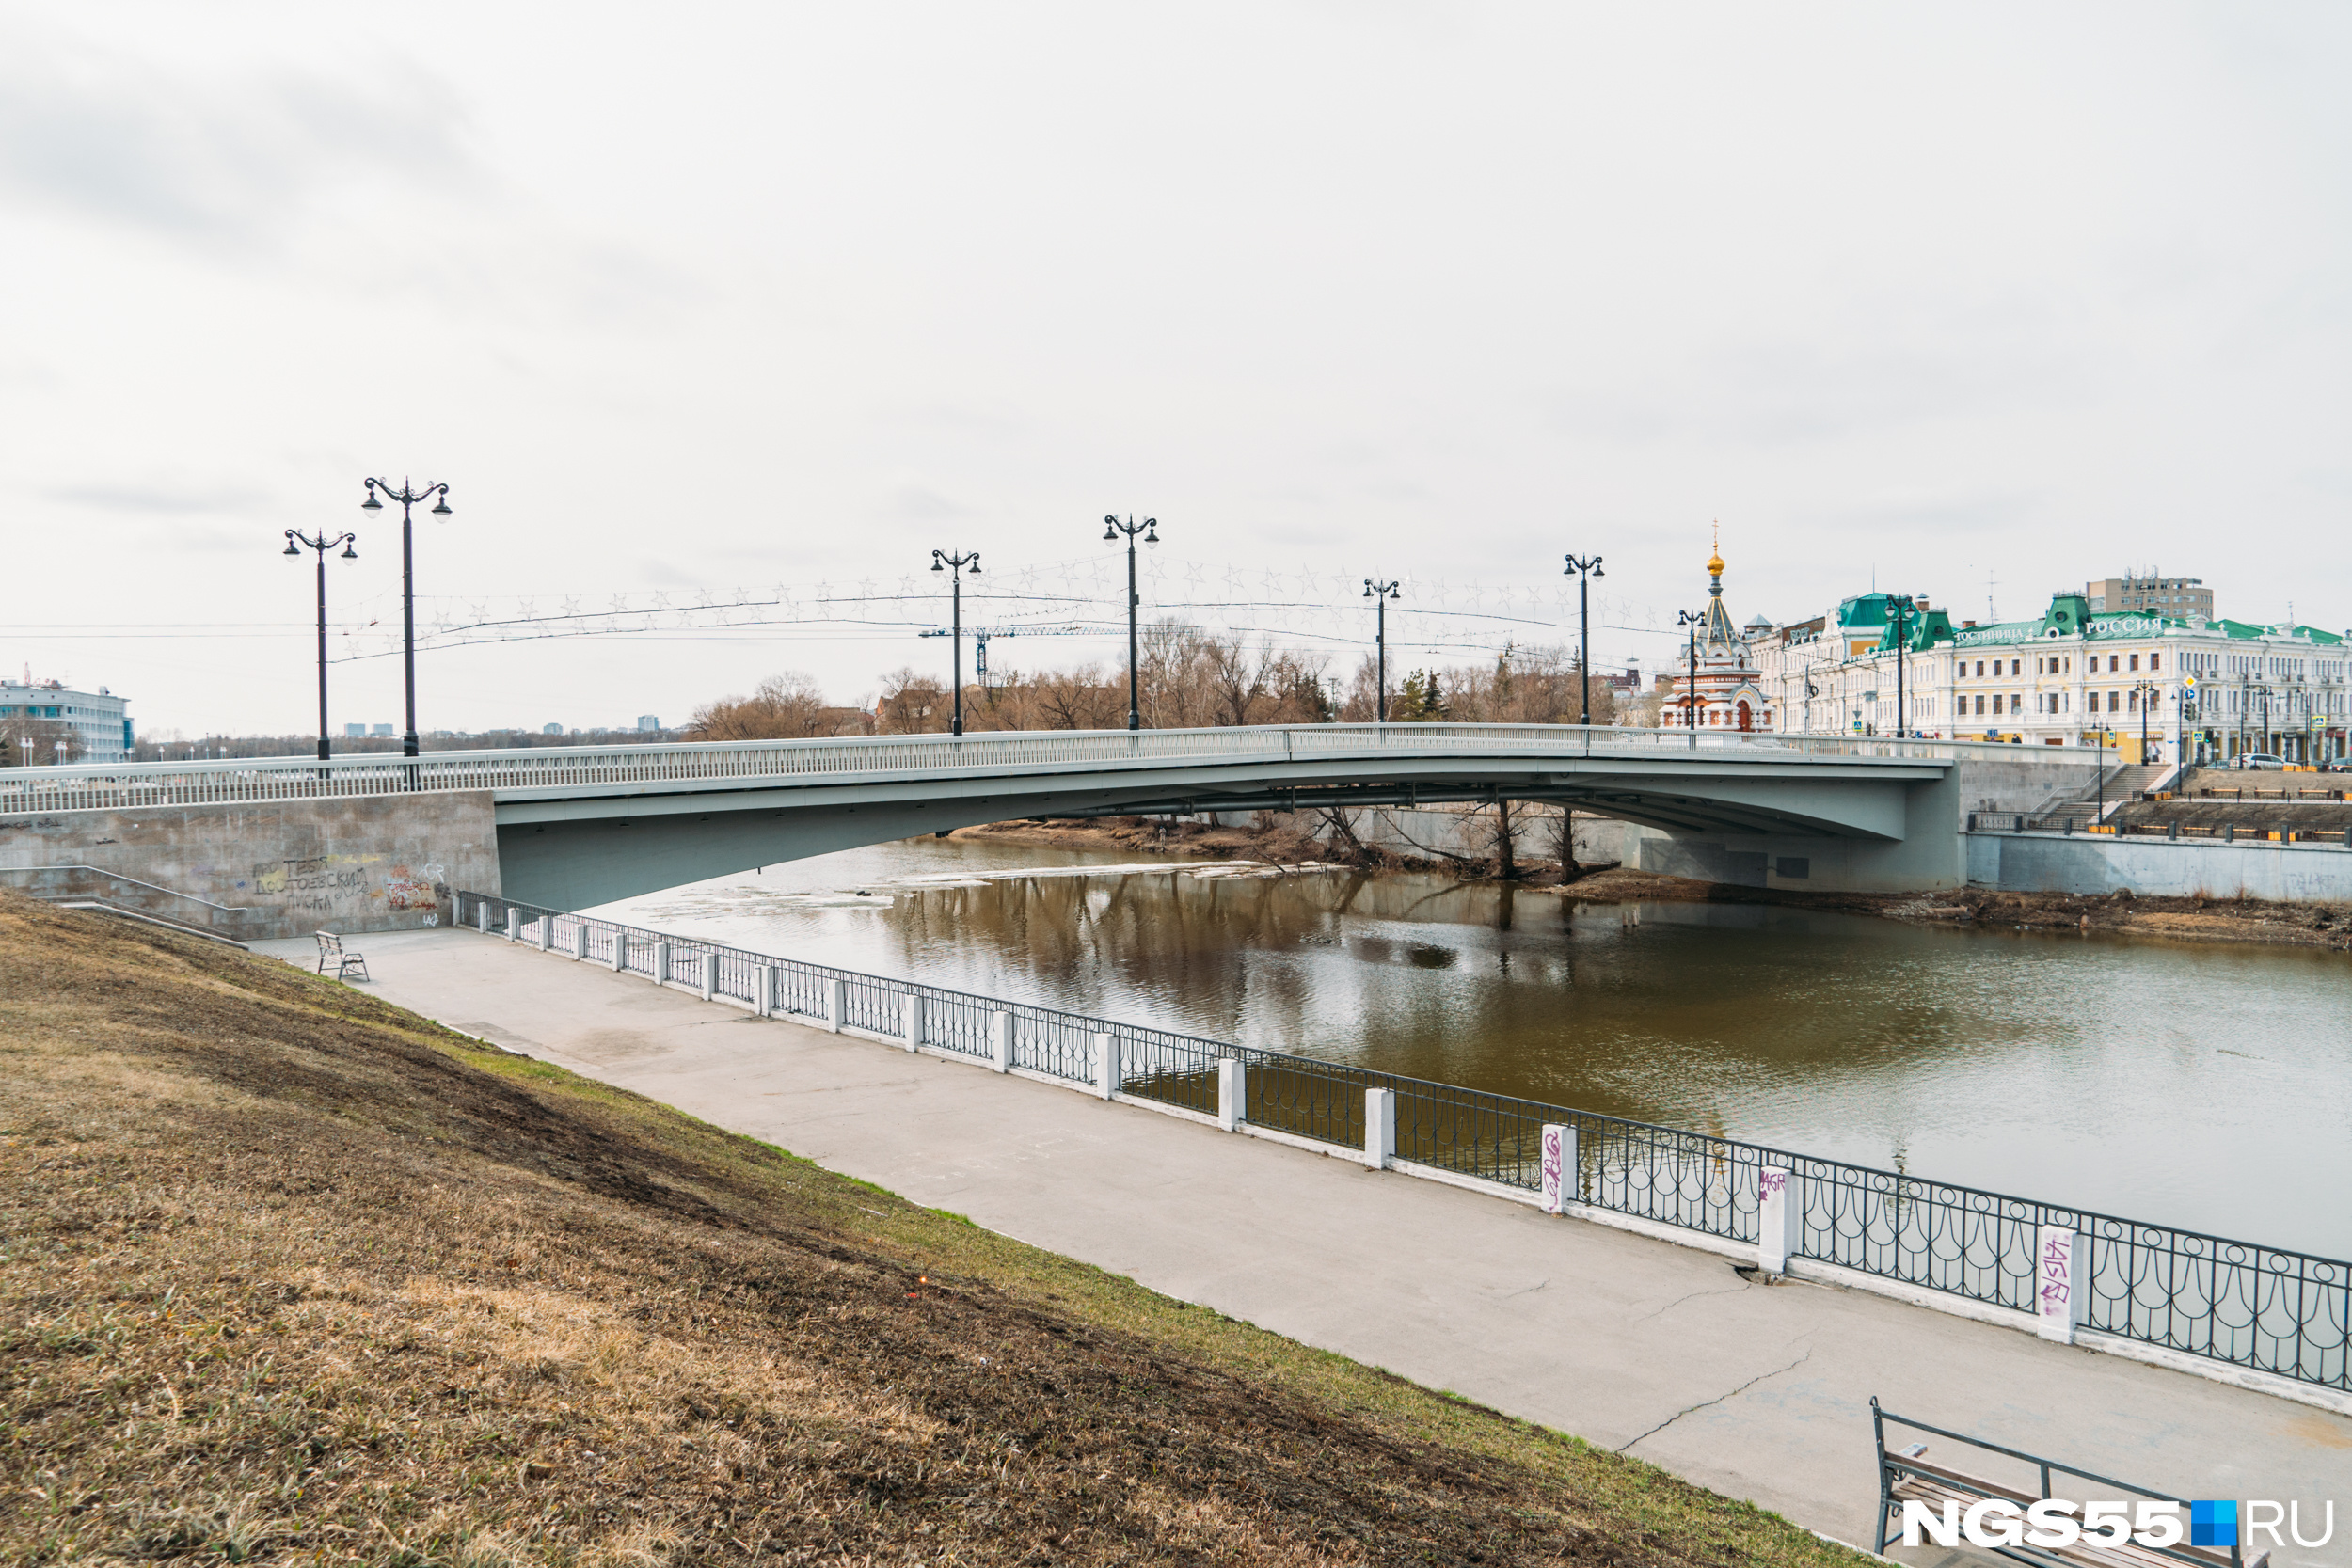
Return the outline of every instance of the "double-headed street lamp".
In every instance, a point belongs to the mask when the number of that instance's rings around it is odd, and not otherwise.
[[[1590,578],[1606,575],[1601,569],[1601,557],[1580,558],[1573,554],[1567,554],[1564,575],[1578,577],[1580,585],[1580,669],[1582,678],[1581,725],[1590,727],[1590,668],[1588,588]]]
[[[1376,654],[1376,689],[1375,722],[1384,725],[1386,715],[1385,646],[1385,603],[1398,597],[1399,581],[1394,579],[1380,583],[1367,578],[1364,581],[1364,596],[1375,597],[1376,611],[1375,646]]]
[[[1695,751],[1697,700],[1695,676],[1697,672],[1695,638],[1697,628],[1707,622],[1706,612],[1684,610],[1677,612],[1677,624],[1687,628],[1688,657],[1684,695],[1690,736],[1690,747]]]
[[[978,551],[958,554],[933,549],[932,572],[946,572],[950,576],[952,609],[951,625],[952,734],[960,737],[963,733],[962,702],[960,654],[960,626],[961,570],[968,564],[971,574],[980,574]]]
[[[373,515],[383,511],[378,493],[401,504],[403,514],[402,533],[404,664],[405,698],[405,728],[402,753],[412,758],[420,753],[416,705],[411,510],[414,504],[436,498],[432,515],[445,517],[453,513],[447,502],[448,484],[438,483],[415,491],[405,482],[397,490],[384,480],[371,478],[365,481],[367,494],[360,509]]]
[[[2161,689],[2153,682],[2142,682],[2137,686],[2135,695],[2142,721],[2140,762],[2142,766],[2148,766],[2148,751],[2150,736],[2150,715],[2162,694]]]
[[[1116,515],[1106,515],[1104,541],[1115,545],[1122,534],[1126,537],[1128,576],[1127,605],[1130,637],[1130,702],[1127,728],[1132,732],[1139,730],[1139,706],[1137,611],[1139,601],[1136,586],[1136,539],[1139,533],[1145,546],[1157,546],[1156,519],[1148,517],[1138,526],[1131,517],[1122,524]]]
[[[1895,732],[1899,739],[1907,736],[1905,718],[1905,655],[1907,647],[1909,620],[1916,613],[1915,600],[1897,595],[1887,601],[1886,610],[1892,619],[1897,658],[1897,709]]]
[[[291,529],[284,531],[287,541],[284,555],[298,557],[302,546],[313,549],[316,559],[317,644],[319,730],[316,757],[323,762],[329,759],[326,640],[324,562],[326,551],[342,546],[342,559],[356,560],[356,535],[347,532],[330,540],[323,531],[314,538]]]

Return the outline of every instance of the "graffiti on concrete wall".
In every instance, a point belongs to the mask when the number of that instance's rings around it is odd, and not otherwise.
[[[239,886],[269,899],[282,900],[283,912],[306,920],[346,920],[403,911],[436,914],[447,894],[445,867],[438,862],[404,862],[389,863],[387,856],[370,854],[330,854],[256,863]]]
[[[437,911],[441,898],[446,893],[444,866],[437,863],[414,866],[404,864],[392,866],[381,879],[387,908],[393,911]]]

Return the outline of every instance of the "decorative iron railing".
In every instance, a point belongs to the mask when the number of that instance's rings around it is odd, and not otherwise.
[[[1295,761],[1411,753],[1651,756],[1693,751],[1735,752],[1759,759],[1945,760],[1991,752],[2016,761],[2018,749],[1988,743],[1596,726],[1416,723],[1274,726],[1129,732],[993,732],[959,737],[938,735],[427,753],[414,759],[377,753],[321,760],[294,757],[0,769],[0,814],[151,807],[437,791],[560,792],[643,787],[651,792],[732,781],[769,784],[1049,771],[1069,768],[1157,768],[1173,764]],[[2027,760],[2064,762],[2074,759],[2028,753]]]
[[[454,903],[460,922],[649,978],[666,956],[669,983],[700,987],[705,958],[716,959],[712,995],[773,1013],[823,1017],[837,985],[846,1026],[986,1061],[995,1015],[1010,1018],[1010,1068],[1079,1086],[1095,1083],[1094,1035],[1117,1039],[1124,1094],[1214,1116],[1220,1060],[1245,1063],[1248,1123],[1344,1148],[1364,1148],[1365,1089],[1395,1093],[1397,1159],[1515,1189],[1541,1190],[1540,1142],[1546,1123],[1577,1130],[1577,1195],[1582,1205],[1731,1242],[1757,1242],[1758,1174],[1768,1166],[1790,1171],[1801,1198],[1800,1258],[2029,1315],[2036,1309],[2035,1243],[2042,1227],[2071,1227],[2089,1239],[2090,1298],[2085,1326],[2129,1339],[2332,1389],[2352,1391],[2352,1263],[1574,1109],[774,957],[466,892]],[[910,1005],[918,999],[919,1039],[907,1041]]]

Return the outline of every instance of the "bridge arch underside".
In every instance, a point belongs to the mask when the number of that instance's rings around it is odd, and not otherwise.
[[[1833,891],[1901,891],[1958,885],[1963,874],[1956,768],[1942,760],[1759,759],[1696,754],[1683,759],[1346,759],[840,781],[771,787],[667,787],[623,794],[501,793],[495,803],[501,882],[507,896],[548,907],[579,909],[771,863],[1010,818],[1444,804],[1508,799],[1554,802],[1629,823],[1628,862],[1645,869],[1755,886]]]

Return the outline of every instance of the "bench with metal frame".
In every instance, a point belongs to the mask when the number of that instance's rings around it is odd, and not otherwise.
[[[330,964],[334,965],[336,977],[348,981],[356,969],[358,981],[372,982],[364,954],[345,951],[339,934],[324,930],[314,932],[318,946],[318,974],[325,974]]]
[[[2190,1523],[2186,1501],[2032,1454],[1883,1412],[1875,1397],[1870,1400],[1880,1480],[1880,1497],[1874,1550],[1883,1555],[1901,1534],[1896,1519],[1902,1503],[1915,1500],[1935,1508],[1956,1503],[1959,1512],[1988,1498],[2006,1499],[2023,1509],[2050,1497],[2053,1474],[2086,1482],[2110,1499],[2169,1503],[2180,1507],[2184,1542],[2171,1546],[2149,1546],[2131,1542],[2113,1544],[2085,1538],[2069,1546],[2053,1548],[2023,1544],[1979,1549],[2042,1568],[2163,1568],[2183,1564],[2202,1568],[2267,1568],[2267,1550],[2244,1559],[2240,1547],[2198,1546],[2186,1544]],[[1930,1445],[1918,1441],[1890,1452],[1885,1429],[1889,1424],[1946,1440],[1979,1453],[2003,1456],[2034,1467],[2038,1491],[1926,1458]],[[2080,1497],[2068,1512],[2079,1523]]]

